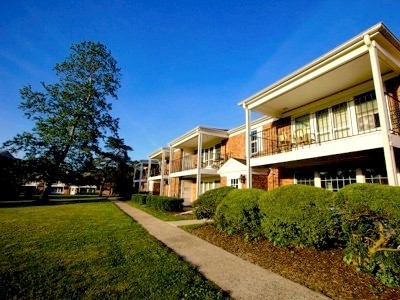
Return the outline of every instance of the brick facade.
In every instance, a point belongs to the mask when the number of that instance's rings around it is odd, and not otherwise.
[[[225,143],[224,144],[225,149],[224,149],[226,154],[230,157],[237,158],[245,158],[245,133],[240,134],[229,137]]]

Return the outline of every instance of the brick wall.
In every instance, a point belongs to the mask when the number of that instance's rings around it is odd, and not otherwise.
[[[242,133],[237,135],[229,137],[224,146],[222,147],[225,147],[225,153],[231,157],[238,158],[245,158],[245,133]]]
[[[171,178],[170,181],[170,188],[171,196],[174,197],[179,197],[179,182],[180,184],[179,178]]]
[[[388,95],[388,102],[390,118],[392,123],[393,130],[396,132],[400,133],[400,76],[389,80],[385,82],[385,85],[387,89]]]
[[[252,180],[252,187],[255,188],[259,189],[268,190],[268,177],[265,175],[254,175],[253,173]]]
[[[223,176],[220,177],[220,182],[221,186],[227,186],[227,177]]]

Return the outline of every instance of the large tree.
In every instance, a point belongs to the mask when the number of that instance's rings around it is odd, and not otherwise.
[[[36,179],[45,180],[47,187],[43,197],[47,197],[51,183],[62,179],[68,174],[80,170],[92,157],[95,152],[99,152],[102,140],[110,136],[118,137],[118,119],[113,118],[110,114],[112,106],[108,99],[117,99],[117,91],[120,86],[121,72],[107,47],[100,43],[86,41],[81,43],[72,45],[70,54],[64,61],[55,65],[54,70],[59,82],[52,84],[41,83],[42,91],[34,91],[30,85],[23,87],[20,91],[22,101],[20,107],[28,119],[33,120],[35,124],[31,132],[24,132],[15,136],[12,140],[6,142],[2,145],[14,152],[22,150],[27,160],[36,161],[46,167],[36,171]]]

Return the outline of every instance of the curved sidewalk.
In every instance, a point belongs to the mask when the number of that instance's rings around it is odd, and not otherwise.
[[[193,235],[190,234],[177,227],[177,222],[170,223],[162,221],[131,206],[121,201],[113,201],[119,208],[134,219],[152,235],[163,243],[187,261],[198,268],[198,271],[221,288],[230,293],[231,297],[239,299],[330,299],[301,285],[293,282],[278,275],[242,259]]]

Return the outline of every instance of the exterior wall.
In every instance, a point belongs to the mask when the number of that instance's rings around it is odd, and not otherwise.
[[[268,177],[265,175],[253,175],[252,178],[252,187],[255,188],[259,189],[268,190]]]
[[[196,193],[196,185],[197,187],[196,181],[194,181],[191,186],[191,199],[192,203],[196,201],[197,200]]]
[[[168,184],[164,184],[162,194],[164,196],[168,196],[168,188],[169,188]]]
[[[268,183],[267,185],[267,189],[270,190],[274,189],[275,188],[279,187],[279,169],[275,168],[272,168],[267,178]]]
[[[391,118],[392,128],[394,132],[400,133],[400,76],[395,78],[394,78],[385,82],[387,93],[388,102],[390,118]]]
[[[225,144],[225,152],[229,157],[238,158],[245,158],[245,133],[240,133],[240,134],[232,136],[230,136],[227,140]]]
[[[179,197],[179,190],[180,190],[179,186],[180,182],[179,178],[171,178],[170,181],[171,185],[170,188],[171,188],[170,192],[172,197]]]
[[[220,177],[220,182],[221,186],[227,186],[227,177],[223,176]]]

